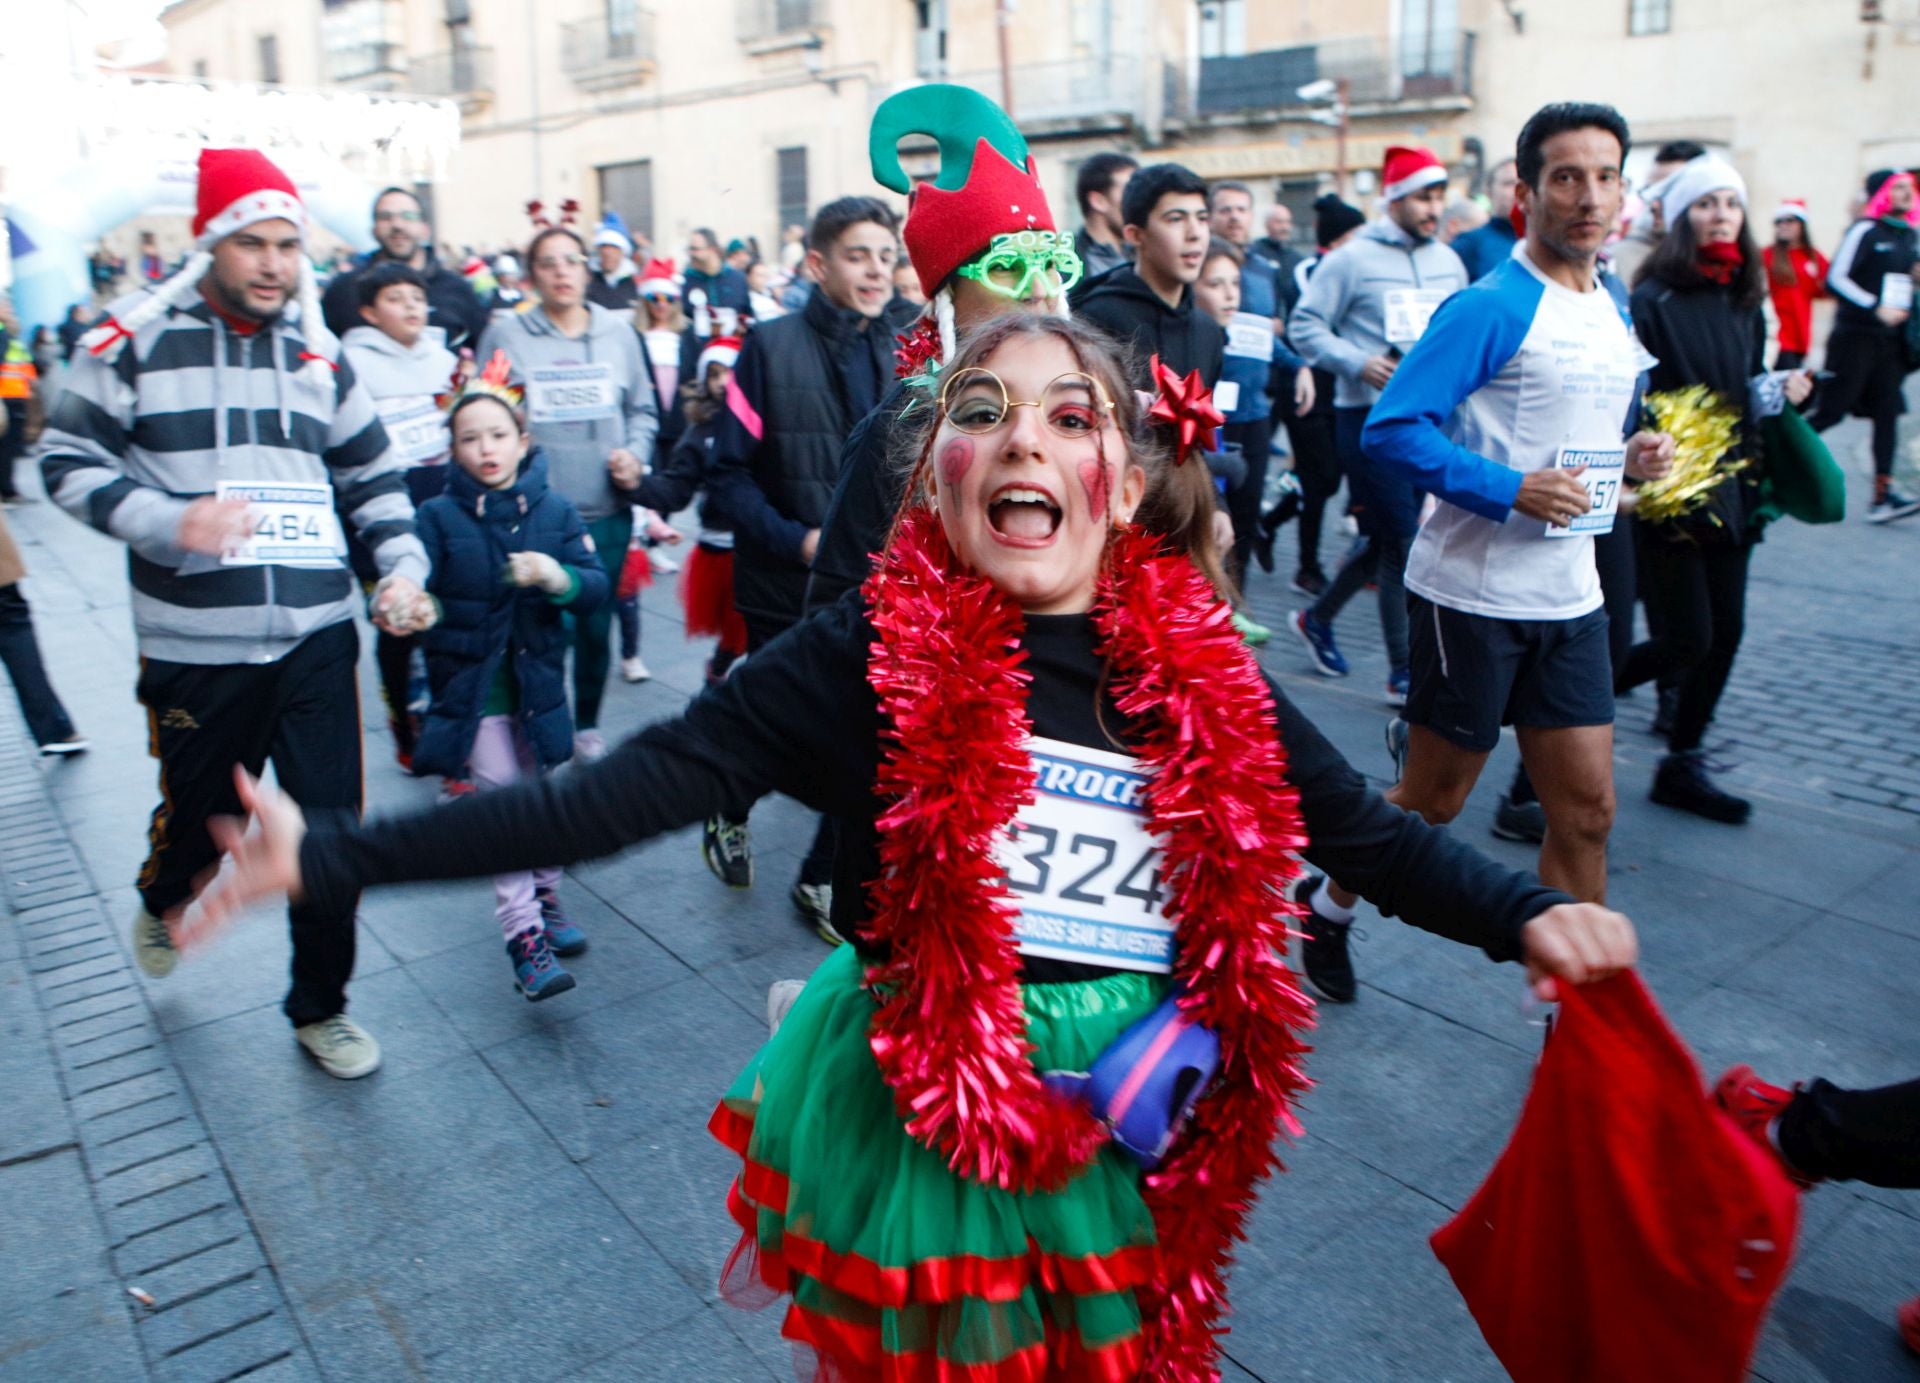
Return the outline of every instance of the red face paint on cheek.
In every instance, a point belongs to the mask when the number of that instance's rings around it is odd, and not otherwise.
[[[941,451],[938,458],[938,473],[941,484],[948,489],[957,489],[970,469],[975,458],[974,444],[967,438],[953,438]]]
[[[1105,460],[1089,460],[1079,463],[1078,474],[1089,502],[1091,516],[1097,521],[1104,520],[1108,511],[1110,488],[1110,474]]]

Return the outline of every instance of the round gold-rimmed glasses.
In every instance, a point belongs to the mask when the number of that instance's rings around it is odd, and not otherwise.
[[[945,382],[940,396],[940,407],[949,424],[962,433],[977,436],[994,432],[1010,419],[1014,408],[1036,407],[1045,425],[1057,435],[1072,439],[1088,438],[1098,433],[1114,413],[1112,400],[1096,378],[1082,372],[1067,372],[1052,379],[1037,400],[1017,401],[1010,398],[1003,381],[989,369],[974,367],[959,371]]]

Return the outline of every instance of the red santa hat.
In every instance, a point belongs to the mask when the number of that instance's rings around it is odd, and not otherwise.
[[[658,295],[677,296],[679,291],[675,278],[677,270],[675,261],[669,258],[652,257],[648,260],[641,271],[639,289],[642,296]]]
[[[1382,197],[1389,202],[1397,201],[1434,184],[1446,182],[1448,175],[1445,165],[1431,150],[1423,146],[1391,146],[1386,149],[1382,173]]]
[[[713,364],[721,364],[730,369],[734,366],[741,348],[741,338],[728,336],[715,336],[710,339],[698,355],[696,365],[696,380],[704,381],[708,367]]]
[[[1810,225],[1806,201],[1801,198],[1784,198],[1773,213],[1772,220],[1777,222],[1783,219],[1794,218],[1800,220],[1805,227]]]
[[[172,309],[188,307],[200,297],[200,283],[213,264],[212,249],[219,241],[251,225],[274,219],[291,221],[305,242],[307,220],[304,206],[290,177],[260,151],[248,148],[206,148],[198,152],[196,210],[191,225],[195,248],[176,273],[120,319],[109,316],[83,337],[81,343],[92,354],[110,361],[141,328]],[[339,343],[323,323],[317,278],[310,261],[302,254],[298,292],[298,321],[306,348],[301,355],[317,378],[330,380]]]

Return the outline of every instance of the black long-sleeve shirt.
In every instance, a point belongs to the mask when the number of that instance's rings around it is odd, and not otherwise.
[[[415,815],[357,825],[344,816],[315,819],[300,856],[306,896],[325,915],[344,914],[361,887],[402,881],[475,876],[597,858],[776,790],[844,822],[834,888],[833,923],[858,946],[868,949],[866,883],[879,873],[876,780],[880,751],[881,714],[866,675],[874,631],[855,593],[785,632],[693,701],[683,716],[647,727],[597,763]],[[1277,688],[1272,688],[1277,729],[1309,839],[1305,858],[1372,902],[1384,913],[1508,960],[1520,955],[1519,930],[1528,919],[1569,898],[1493,861],[1379,796]],[[1024,641],[1032,681],[1027,708],[1035,734],[1083,746],[1115,749],[1102,725],[1125,737],[1127,722],[1104,692],[1106,680],[1088,616],[1028,616]],[[1033,981],[1078,980],[1106,973],[1092,966],[1028,957],[1024,976]]]

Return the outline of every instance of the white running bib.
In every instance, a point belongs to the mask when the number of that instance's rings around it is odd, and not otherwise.
[[[1902,311],[1911,311],[1914,303],[1914,282],[1909,274],[1904,272],[1883,274],[1879,305],[1887,308]]]
[[[1016,948],[1023,954],[1114,969],[1170,973],[1174,956],[1174,923],[1163,910],[1167,897],[1160,884],[1159,853],[1140,797],[1149,778],[1136,759],[1036,736],[1027,744],[1035,772],[1035,800],[1021,810],[995,854],[1018,912],[1015,927]]]
[[[1384,299],[1384,337],[1390,344],[1404,348],[1409,347],[1423,336],[1437,308],[1452,292],[1446,289],[1399,288],[1387,290]]]
[[[611,363],[601,363],[539,367],[530,372],[527,389],[529,420],[534,423],[589,422],[613,416],[617,412],[618,394]]]
[[[1564,448],[1556,455],[1555,466],[1559,469],[1586,468],[1579,479],[1586,488],[1590,506],[1587,513],[1574,518],[1567,528],[1547,524],[1546,535],[1550,538],[1566,538],[1606,534],[1612,532],[1617,514],[1621,486],[1624,480],[1624,447],[1582,449]]]
[[[324,483],[245,481],[221,480],[216,486],[216,499],[245,501],[253,515],[253,530],[243,547],[221,555],[222,566],[282,565],[316,567],[335,567],[347,549],[335,513],[333,487]]]
[[[430,395],[392,397],[375,401],[393,452],[409,467],[444,463],[448,457],[450,442],[445,415]]]

